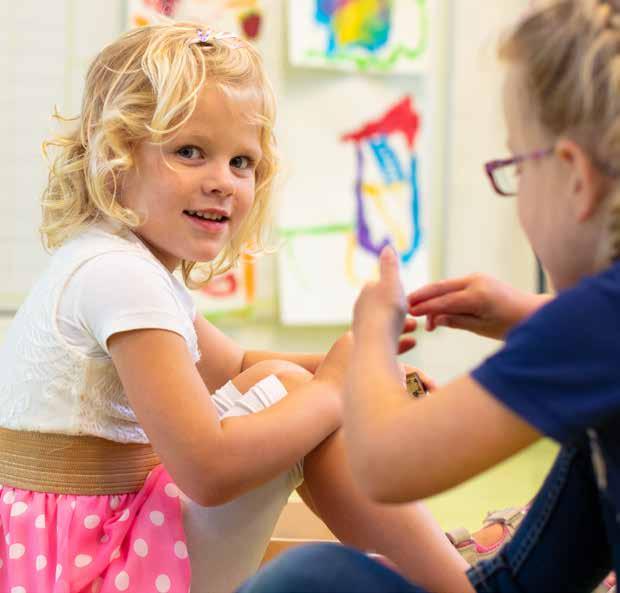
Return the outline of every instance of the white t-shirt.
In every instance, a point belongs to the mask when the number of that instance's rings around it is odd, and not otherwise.
[[[200,359],[194,325],[195,307],[188,290],[151,253],[135,234],[121,226],[108,223],[98,223],[87,228],[55,252],[45,273],[36,284],[14,319],[0,348],[0,426],[11,429],[91,435],[121,442],[149,442],[127,400],[107,348],[107,340],[115,333],[137,329],[156,328],[172,331],[183,337],[195,363]]]

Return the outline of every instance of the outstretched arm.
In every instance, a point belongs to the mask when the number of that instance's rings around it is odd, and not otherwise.
[[[386,248],[380,257],[381,275],[379,282],[366,285],[356,303],[353,323],[354,343],[350,378],[345,393],[345,416],[344,427],[348,451],[356,478],[371,497],[382,502],[400,502],[423,498],[442,491],[469,478],[499,462],[535,441],[540,436],[534,429],[499,403],[470,377],[463,377],[436,391],[432,397],[413,402],[400,382],[396,356],[398,331],[406,312],[406,301],[398,276],[398,262],[392,250]]]

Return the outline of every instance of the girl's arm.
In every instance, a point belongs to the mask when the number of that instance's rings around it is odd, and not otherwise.
[[[381,280],[365,287],[356,303],[353,326],[354,342],[351,371],[345,398],[345,437],[353,470],[362,487],[375,499],[384,502],[400,502],[423,498],[442,491],[479,473],[534,442],[540,436],[534,429],[498,402],[470,377],[460,378],[421,401],[411,400],[401,383],[396,356],[398,328],[406,311],[405,299],[398,277],[398,264],[392,250],[385,250],[381,257]]]
[[[194,324],[202,357],[197,366],[200,374],[208,389],[212,392],[251,366],[263,360],[287,360],[295,363],[314,373],[324,358],[324,354],[284,353],[245,350],[199,314],[197,314]]]
[[[130,403],[158,454],[180,488],[195,501],[204,505],[222,504],[282,473],[315,447],[340,425],[341,405],[335,381],[318,378],[292,391],[290,395],[266,410],[248,416],[228,418],[220,422],[206,387],[181,336],[165,330],[150,329],[124,332],[113,335],[108,341],[109,350]]]
[[[408,295],[409,313],[415,316],[426,316],[427,320],[426,326],[428,331],[432,331],[439,326],[468,330],[476,334],[497,339],[504,339],[511,329],[555,297],[550,294],[534,294],[521,291],[492,277],[480,274],[476,274],[465,277],[444,280],[427,285]]]

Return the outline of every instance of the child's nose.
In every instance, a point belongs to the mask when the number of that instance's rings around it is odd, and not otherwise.
[[[224,163],[214,163],[206,170],[205,175],[202,181],[202,191],[206,194],[214,194],[223,197],[231,196],[234,192],[234,178],[228,162]]]

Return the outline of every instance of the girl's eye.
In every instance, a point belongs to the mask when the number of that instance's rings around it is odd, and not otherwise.
[[[248,157],[242,156],[238,156],[233,158],[230,163],[232,167],[239,169],[247,169],[251,167],[252,163],[251,159]]]
[[[177,151],[177,154],[183,158],[190,160],[195,160],[202,156],[200,149],[194,146],[184,146]]]

